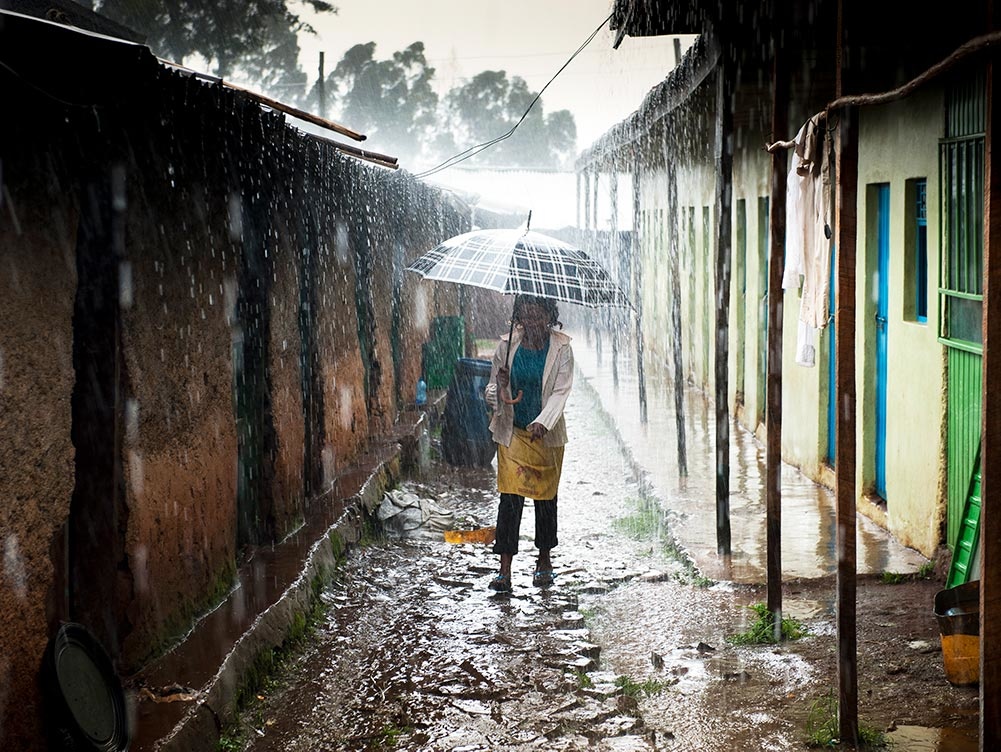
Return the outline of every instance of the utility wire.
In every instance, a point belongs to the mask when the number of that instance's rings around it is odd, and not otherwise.
[[[453,156],[436,166],[413,176],[417,178],[424,178],[444,170],[476,155],[490,147],[510,137],[525,119],[545,91],[552,83],[598,34],[614,15],[610,14],[601,23],[585,40],[562,66],[557,71],[542,88],[538,93],[517,122],[506,133],[491,140],[471,147]]]

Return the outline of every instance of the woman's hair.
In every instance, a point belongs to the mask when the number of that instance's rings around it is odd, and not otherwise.
[[[524,306],[530,305],[534,305],[541,308],[548,313],[548,327],[559,326],[560,330],[564,326],[559,320],[559,314],[557,305],[555,300],[547,298],[518,295],[515,301],[512,317],[515,322],[521,323],[521,316]]]

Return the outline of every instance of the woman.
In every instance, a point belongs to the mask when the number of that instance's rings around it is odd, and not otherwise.
[[[493,551],[500,555],[500,571],[488,586],[497,592],[511,592],[511,562],[517,551],[525,496],[535,500],[535,544],[539,552],[532,584],[545,588],[553,583],[553,573],[550,552],[557,544],[557,494],[567,436],[563,412],[573,382],[573,355],[569,336],[552,328],[559,325],[557,306],[553,300],[518,295],[512,316],[512,334],[502,337],[494,354],[490,380],[485,390],[486,402],[494,409],[489,429],[497,446],[499,505]]]

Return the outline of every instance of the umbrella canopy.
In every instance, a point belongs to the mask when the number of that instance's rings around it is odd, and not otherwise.
[[[629,300],[603,269],[583,251],[552,237],[522,229],[473,231],[449,239],[413,262],[407,269],[420,274],[426,279],[451,282],[485,288],[507,294],[522,294],[592,307],[600,306],[631,307]]]

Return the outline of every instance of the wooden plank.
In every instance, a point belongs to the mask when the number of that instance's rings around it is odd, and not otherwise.
[[[1001,483],[995,485],[990,470],[1001,463],[1001,411],[988,409],[990,397],[1001,389],[1001,149],[993,150],[995,128],[1001,129],[1001,97],[994,97],[998,59],[996,55],[990,58],[987,67],[987,101],[985,143],[983,271],[983,345],[981,479],[981,535],[980,639],[980,751],[1001,749],[1001,505]]]
[[[855,742],[858,737],[858,715],[856,601],[856,412],[855,333],[858,149],[858,112],[853,108],[845,108],[840,112],[837,130],[837,253],[835,326],[836,346],[836,460],[835,479],[837,546],[837,610],[839,733],[843,742]]]
[[[733,113],[735,67],[728,54],[723,54],[717,67],[716,178],[717,253],[715,267],[715,357],[716,495],[717,552],[725,557],[731,555],[731,536],[729,498],[729,458],[728,347],[731,249],[732,241],[732,179],[734,134]]]
[[[783,297],[782,284],[786,227],[786,203],[788,156],[787,149],[776,149],[771,154],[771,184],[769,206],[769,244],[766,403],[766,571],[767,607],[774,617],[777,633],[781,635],[782,602],[781,549],[781,467],[782,383]],[[776,42],[773,65],[772,139],[783,138],[789,129],[788,116],[789,79],[784,47]]]

